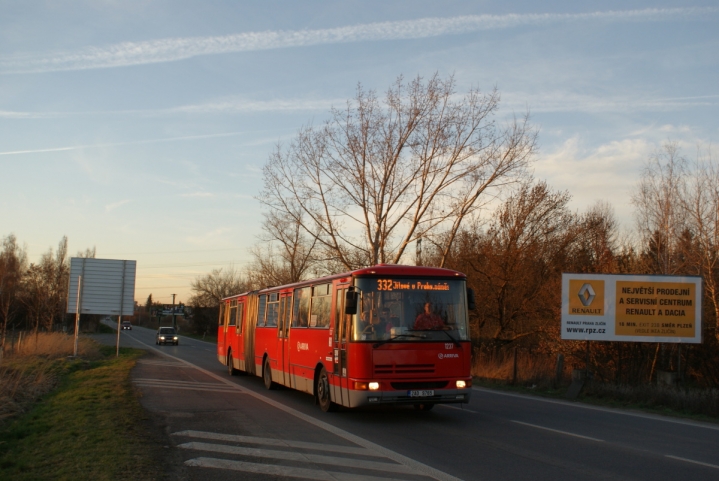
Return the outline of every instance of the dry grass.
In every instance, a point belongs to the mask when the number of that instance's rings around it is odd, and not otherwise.
[[[719,389],[711,389],[689,388],[676,386],[656,385],[649,384],[640,386],[618,385],[606,383],[590,382],[584,387],[583,396],[592,400],[601,400],[610,401],[617,404],[650,408],[654,410],[661,410],[665,409],[686,414],[699,414],[715,418],[719,416]]]
[[[21,336],[17,333],[13,339],[8,338],[6,344],[5,355],[6,359],[21,358],[31,356],[41,356],[51,359],[56,359],[72,355],[74,351],[74,337],[66,334],[53,332],[39,332],[36,334],[26,332]],[[83,358],[90,358],[95,359],[99,358],[99,352],[95,343],[86,338],[80,337],[78,345],[78,355]]]
[[[546,357],[538,357],[530,356],[525,353],[517,353],[517,384],[546,388],[551,387],[554,380],[556,360]],[[505,354],[489,354],[475,355],[472,371],[473,376],[484,380],[504,382],[512,382],[514,375],[514,353],[510,352]]]
[[[63,361],[74,352],[74,337],[61,333],[38,333],[37,336],[31,334],[8,339],[4,357],[0,366],[0,421],[25,411],[33,402],[53,389],[63,368]],[[98,359],[100,355],[97,345],[89,339],[79,338],[78,355],[84,359]]]

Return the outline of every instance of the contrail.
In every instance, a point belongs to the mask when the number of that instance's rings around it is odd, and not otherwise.
[[[56,152],[79,150],[90,148],[97,148],[118,146],[144,144],[167,142],[182,140],[190,140],[212,138],[233,136],[245,134],[248,132],[231,132],[227,133],[211,134],[163,138],[123,142],[109,143],[80,145],[41,149],[23,150],[0,152],[0,156]]]
[[[176,61],[206,55],[367,41],[415,39],[461,34],[485,30],[502,29],[528,25],[541,25],[582,21],[633,22],[661,21],[678,18],[699,17],[718,12],[719,8],[706,7],[702,8],[654,8],[638,10],[614,11],[571,14],[531,14],[473,15],[444,18],[428,18],[403,21],[383,22],[314,30],[250,32],[223,36],[203,37],[171,38],[139,42],[125,42],[103,47],[89,47],[73,52],[58,52],[46,54],[22,54],[0,57],[0,74],[34,73],[119,67]]]

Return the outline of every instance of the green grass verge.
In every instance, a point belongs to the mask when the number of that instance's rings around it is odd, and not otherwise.
[[[152,442],[145,421],[145,414],[133,391],[129,376],[130,370],[143,352],[139,350],[122,348],[118,358],[114,357],[115,347],[102,347],[104,359],[97,361],[57,360],[56,370],[61,373],[59,385],[49,394],[36,403],[30,411],[0,426],[0,479],[27,480],[49,479],[66,480],[140,480],[163,479],[162,468],[158,463],[162,456],[157,442]]]

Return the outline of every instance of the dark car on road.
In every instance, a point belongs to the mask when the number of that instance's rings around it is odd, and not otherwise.
[[[174,328],[170,327],[160,327],[157,332],[156,337],[156,344],[171,344],[178,345],[179,343],[178,337],[176,332]]]
[[[132,325],[130,321],[122,321],[121,325],[121,329],[124,330],[132,330]]]

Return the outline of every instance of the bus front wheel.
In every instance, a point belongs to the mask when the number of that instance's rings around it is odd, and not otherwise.
[[[335,404],[331,400],[329,379],[325,368],[322,368],[317,379],[315,391],[319,405],[323,412],[334,411],[335,409]]]

